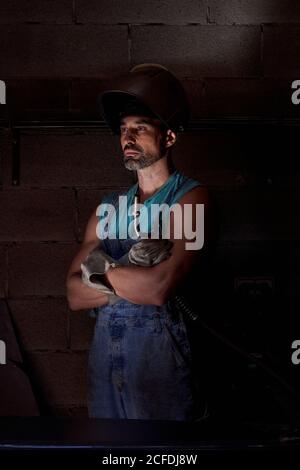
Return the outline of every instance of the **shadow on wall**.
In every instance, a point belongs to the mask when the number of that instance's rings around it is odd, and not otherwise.
[[[38,403],[31,379],[31,374],[26,364],[16,337],[9,310],[5,301],[1,299],[0,304],[0,325],[1,339],[6,345],[6,359],[4,364],[0,364],[0,416],[39,416],[40,414]]]

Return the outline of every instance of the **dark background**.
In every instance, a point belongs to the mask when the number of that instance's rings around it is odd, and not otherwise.
[[[1,106],[0,153],[1,162],[0,289],[3,325],[0,338],[7,341],[7,365],[0,365],[4,397],[0,401],[0,414],[30,415],[35,414],[86,416],[86,365],[93,324],[86,312],[69,312],[65,295],[65,277],[72,259],[78,249],[87,220],[105,193],[130,186],[134,181],[133,174],[124,169],[118,141],[101,120],[96,105],[97,94],[109,84],[110,77],[126,72],[134,65],[145,62],[162,63],[182,80],[191,106],[191,124],[173,149],[176,167],[209,186],[219,208],[220,230],[216,253],[210,266],[211,300],[201,301],[201,284],[199,290],[202,320],[221,335],[221,340],[202,325],[197,325],[202,350],[198,353],[199,365],[216,409],[225,410],[237,404],[236,414],[242,416],[250,409],[260,414],[271,394],[275,403],[275,414],[291,403],[286,390],[254,361],[224,345],[224,337],[272,368],[300,393],[299,367],[291,363],[291,343],[300,337],[299,302],[300,259],[299,236],[299,107],[291,103],[291,82],[300,78],[300,3],[296,0],[119,1],[105,0],[13,0],[0,3],[0,79],[5,80],[7,88],[7,106]],[[19,347],[12,338],[11,320]],[[31,386],[39,406],[31,399]]]

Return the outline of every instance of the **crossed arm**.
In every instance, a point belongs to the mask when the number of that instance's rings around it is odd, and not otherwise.
[[[166,260],[152,267],[126,266],[109,269],[105,276],[107,281],[114,289],[117,295],[134,303],[143,304],[163,305],[184,279],[194,264],[200,261],[201,255],[205,249],[210,236],[210,200],[207,189],[197,186],[182,197],[178,204],[191,204],[192,210],[191,222],[193,231],[196,231],[196,204],[204,204],[204,246],[199,250],[186,250],[186,242],[192,242],[186,238],[178,239],[174,238],[174,215],[171,211],[170,222],[170,238],[173,242],[172,255]],[[100,242],[96,235],[96,227],[98,220],[94,213],[88,224],[82,247],[74,259],[69,271],[67,279],[67,294],[70,310],[76,310],[101,306],[107,304],[108,300],[107,294],[98,293],[93,289],[84,285],[81,280],[80,264],[87,255]]]

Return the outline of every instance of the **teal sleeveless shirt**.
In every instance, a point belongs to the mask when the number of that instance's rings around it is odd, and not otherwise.
[[[133,212],[134,198],[138,189],[138,183],[135,183],[127,192],[119,193],[114,192],[104,197],[101,204],[96,211],[99,218],[99,223],[97,229],[98,236],[101,240],[114,239],[136,239],[138,236],[134,230],[133,224],[134,216]],[[139,223],[141,233],[149,233],[154,232],[161,235],[162,226],[156,227],[156,224],[160,225],[162,220],[157,217],[158,212],[153,209],[165,204],[166,210],[168,210],[184,196],[187,192],[196,187],[202,184],[198,181],[186,176],[176,169],[169,177],[167,181],[151,196],[144,201],[137,209],[140,209]]]
[[[135,195],[138,188],[138,182],[124,192],[112,192],[105,196],[97,210],[99,217],[99,223],[97,229],[98,236],[101,240],[101,248],[116,261],[129,251],[133,244],[140,239],[128,237],[122,238],[122,231],[125,232],[134,217],[128,214],[128,208],[133,205]],[[176,169],[169,177],[167,181],[151,196],[143,202],[146,211],[149,212],[152,204],[161,204],[165,203],[171,206],[179,201],[187,192],[196,187],[202,185],[199,181],[186,176]],[[141,314],[163,308],[155,306],[134,304],[127,300],[123,299],[113,305],[107,305],[95,308],[90,311],[90,316],[96,316],[100,312],[112,313],[119,309],[130,308],[139,309]],[[127,202],[119,207],[119,195],[127,196]],[[149,218],[144,225],[145,228],[151,229],[151,219]],[[141,231],[143,231],[143,225],[141,222]],[[120,220],[120,228],[117,226]]]

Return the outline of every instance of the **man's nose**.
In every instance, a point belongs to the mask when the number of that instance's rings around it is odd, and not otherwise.
[[[126,130],[126,131],[123,135],[124,141],[127,142],[135,142],[136,139],[135,132],[131,130]]]

